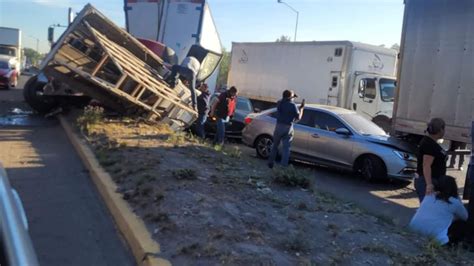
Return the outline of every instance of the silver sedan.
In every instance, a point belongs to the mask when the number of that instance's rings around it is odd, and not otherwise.
[[[291,148],[291,158],[340,169],[354,171],[369,180],[384,178],[390,178],[406,180],[410,180],[415,176],[416,164],[415,149],[405,142],[389,136],[377,125],[352,111],[336,107],[317,105],[306,105],[302,119],[294,125],[295,134]],[[276,109],[274,108],[258,114],[251,114],[245,119],[246,125],[243,131],[243,142],[247,145],[255,148],[258,156],[265,159],[269,156],[272,143],[272,136],[276,123]]]

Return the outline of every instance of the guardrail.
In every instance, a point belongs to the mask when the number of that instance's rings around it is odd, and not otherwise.
[[[28,224],[22,203],[16,191],[12,189],[3,166],[0,163],[0,234],[3,245],[3,249],[2,251],[7,261],[7,265],[18,266],[34,266],[39,265],[37,257],[30,237],[28,233]]]

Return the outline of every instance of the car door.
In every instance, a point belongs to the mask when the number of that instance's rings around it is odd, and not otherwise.
[[[309,136],[309,140],[307,146],[311,152],[311,156],[315,157],[323,162],[333,164],[344,167],[350,167],[352,164],[352,156],[354,141],[352,135],[347,136],[338,134],[335,131],[340,128],[345,128],[349,130],[335,115],[321,111],[315,111],[314,117],[315,121],[314,125]]]
[[[303,114],[302,119],[298,121],[298,122],[294,124],[294,129],[295,133],[293,142],[291,146],[291,151],[298,154],[303,155],[309,156],[311,152],[308,148],[308,141],[312,133],[314,124],[315,111],[309,108],[305,108]]]
[[[358,89],[355,89],[353,93],[351,109],[370,120],[372,120],[375,115],[377,111],[377,83],[375,78],[368,78],[358,77],[356,85]]]

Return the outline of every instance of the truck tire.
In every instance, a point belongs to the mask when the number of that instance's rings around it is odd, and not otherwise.
[[[46,113],[50,111],[54,108],[58,106],[58,103],[51,97],[38,95],[37,92],[42,90],[46,84],[38,81],[36,76],[32,76],[24,85],[23,95],[26,102],[36,111],[40,113]]]
[[[391,131],[391,119],[385,116],[377,116],[372,119],[372,123],[373,122],[383,129],[385,132],[390,133]]]
[[[366,155],[358,159],[358,163],[357,168],[358,171],[364,179],[370,182],[377,181],[375,180],[386,178],[387,176],[387,171],[384,163],[379,157],[372,155]]]

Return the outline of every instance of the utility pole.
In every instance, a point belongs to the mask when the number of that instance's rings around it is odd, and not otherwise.
[[[297,38],[298,21],[299,19],[299,12],[288,4],[282,0],[277,0],[278,3],[284,4],[288,7],[293,11],[296,13],[296,23],[294,37],[294,42],[296,42]]]

